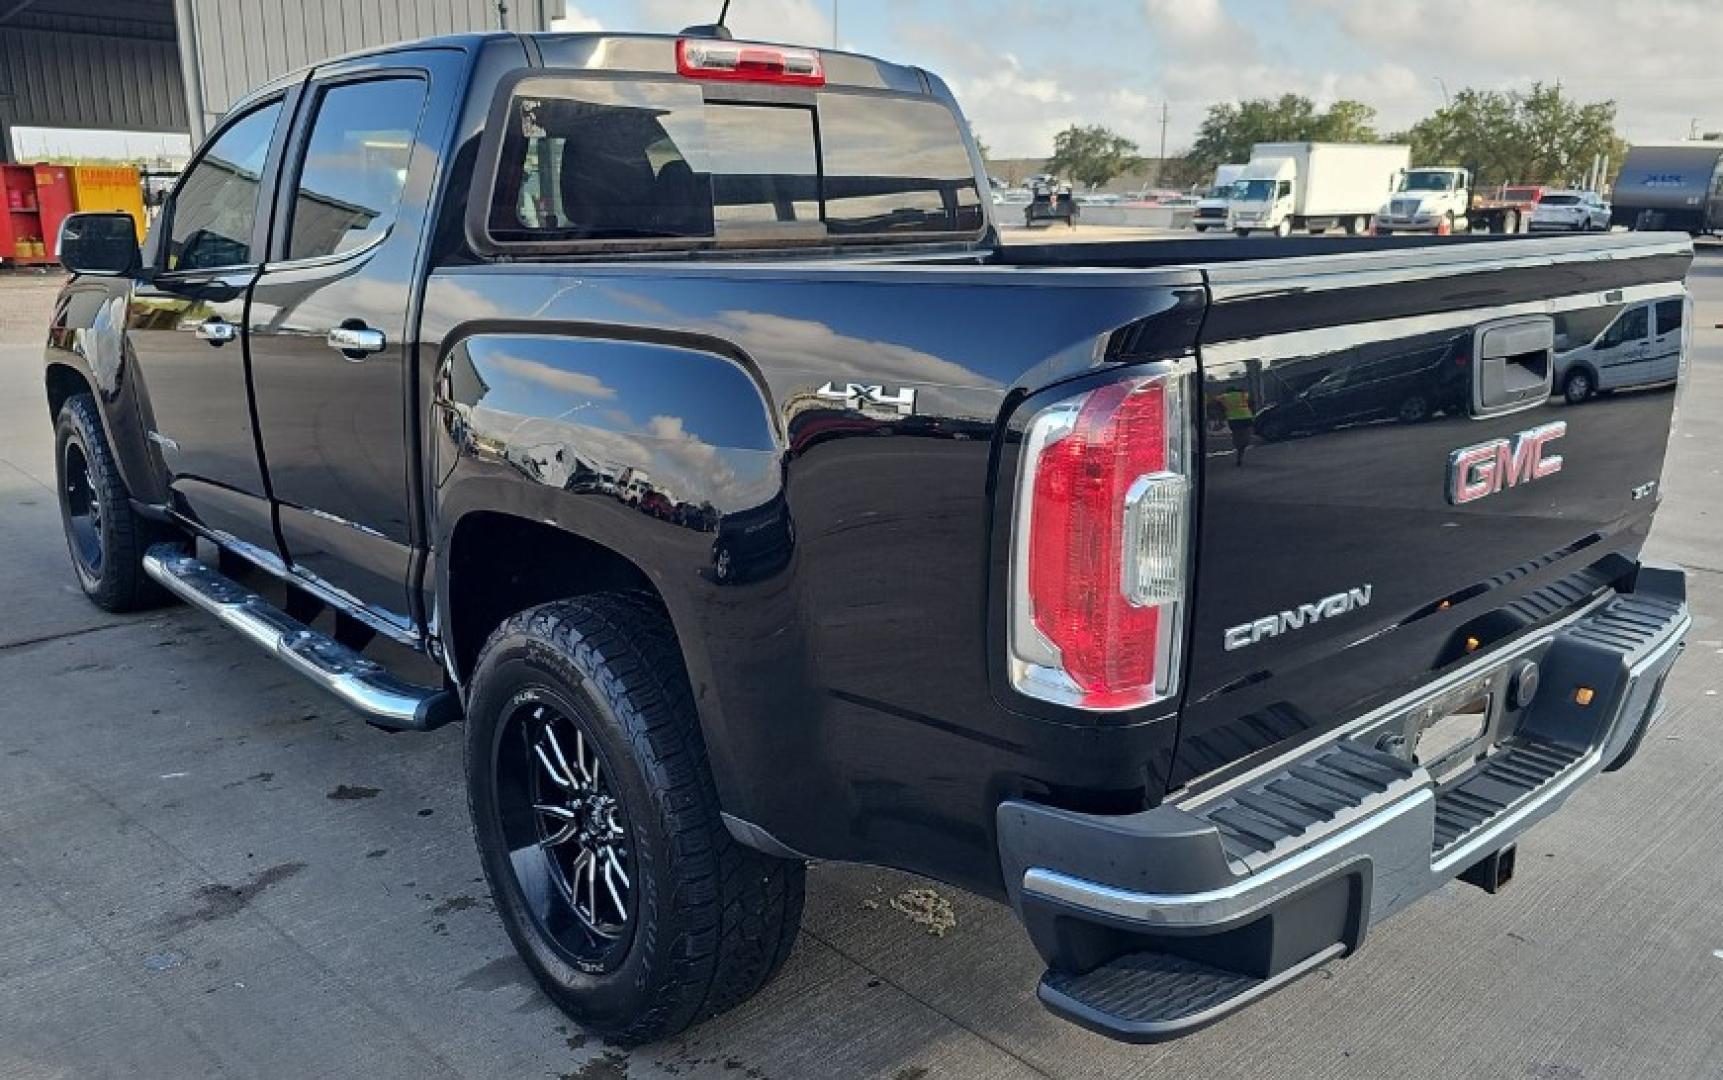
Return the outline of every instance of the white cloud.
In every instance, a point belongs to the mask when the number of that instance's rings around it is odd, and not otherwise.
[[[594,32],[604,29],[599,20],[585,14],[571,4],[566,6],[563,16],[551,19],[550,29],[559,32]]]
[[[832,33],[831,17],[825,6],[810,0],[745,0],[732,4],[726,24],[738,39],[821,46],[830,44]],[[654,32],[674,32],[690,25],[710,23],[716,18],[721,5],[717,0],[642,0],[639,29]]]
[[[1296,0],[1303,12],[1327,20],[1362,53],[1401,65],[1422,77],[1398,88],[1399,99],[1383,101],[1382,112],[1408,121],[1442,103],[1438,76],[1449,88],[1520,89],[1535,81],[1562,83],[1564,90],[1581,101],[1616,100],[1621,128],[1630,140],[1680,137],[1696,117],[1707,130],[1723,129],[1723,80],[1715,59],[1723,53],[1723,19],[1716,0],[1644,0],[1629,4],[1611,0],[1398,0],[1391,5],[1342,0]],[[1487,33],[1407,33],[1407,27],[1487,27]]]
[[[1144,0],[1144,8],[1151,33],[1159,34],[1174,42],[1186,45],[1236,41],[1243,35],[1243,28],[1229,17],[1219,0]]]

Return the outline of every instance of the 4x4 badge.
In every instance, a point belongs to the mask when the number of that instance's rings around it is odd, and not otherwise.
[[[912,415],[915,411],[916,389],[907,387],[889,394],[882,385],[872,384],[847,383],[840,386],[834,382],[828,382],[816,391],[816,397],[827,401],[842,402],[847,408],[861,410],[870,407],[893,409],[900,415]]]

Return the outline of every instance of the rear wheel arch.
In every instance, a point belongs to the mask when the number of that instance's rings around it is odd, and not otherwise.
[[[471,676],[488,636],[510,616],[538,605],[603,592],[629,592],[647,595],[658,607],[668,610],[662,595],[640,564],[615,549],[563,526],[503,511],[476,509],[459,516],[450,530],[439,563],[439,611],[444,641],[454,671],[463,682]]]

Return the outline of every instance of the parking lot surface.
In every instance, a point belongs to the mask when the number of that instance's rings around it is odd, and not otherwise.
[[[39,361],[55,278],[0,273],[0,983],[0,1077],[841,1077],[1502,1077],[1564,1080],[1723,1076],[1723,743],[1716,730],[1723,664],[1723,332],[1723,256],[1705,255],[1694,268],[1698,334],[1650,554],[1687,565],[1696,626],[1668,687],[1670,714],[1627,771],[1598,779],[1521,843],[1518,880],[1498,898],[1453,884],[1372,933],[1363,951],[1216,1028],[1168,1047],[1123,1047],[1053,1019],[1033,999],[1041,965],[1007,909],[883,870],[819,865],[811,871],[806,928],[782,977],[741,1009],[666,1043],[625,1053],[584,1036],[536,991],[489,907],[460,789],[460,730],[390,736],[372,729],[206,617],[178,607],[122,619],[101,614],[76,591],[61,535]]]

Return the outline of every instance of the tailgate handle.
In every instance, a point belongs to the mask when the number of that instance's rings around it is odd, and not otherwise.
[[[1552,317],[1542,315],[1498,321],[1479,326],[1475,332],[1472,396],[1472,414],[1476,417],[1497,416],[1541,405],[1550,395],[1553,384],[1554,323]]]

